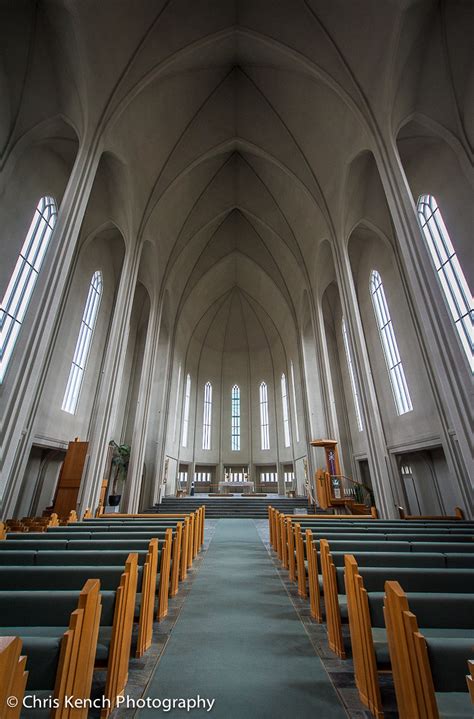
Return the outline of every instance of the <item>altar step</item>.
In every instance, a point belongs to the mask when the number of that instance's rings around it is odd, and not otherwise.
[[[147,512],[166,513],[170,514],[195,511],[199,506],[206,505],[206,518],[253,518],[258,519],[267,518],[269,505],[286,514],[293,514],[300,511],[309,511],[307,499],[303,497],[299,498],[258,497],[204,497],[185,497],[181,498],[169,497],[164,498],[162,502],[147,510]]]

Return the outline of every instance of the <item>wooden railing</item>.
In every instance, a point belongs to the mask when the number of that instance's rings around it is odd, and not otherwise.
[[[316,486],[318,503],[321,509],[340,508],[346,513],[358,515],[363,514],[374,514],[376,512],[372,490],[367,486],[344,475],[332,475],[328,472],[321,469],[316,472]]]

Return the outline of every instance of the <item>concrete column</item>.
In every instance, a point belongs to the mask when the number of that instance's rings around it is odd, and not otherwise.
[[[142,471],[145,454],[148,429],[148,421],[150,413],[150,400],[152,391],[153,377],[158,349],[158,341],[160,322],[160,315],[154,303],[150,310],[138,396],[138,400],[133,429],[131,447],[131,454],[124,500],[121,511],[132,513],[138,512],[141,491]],[[159,475],[161,478],[161,468],[158,468]]]
[[[366,438],[369,465],[372,477],[376,505],[381,515],[385,518],[396,517],[397,496],[393,493],[396,481],[389,461],[381,416],[379,409],[375,387],[373,381],[353,277],[347,250],[336,246],[334,253],[335,268],[340,292],[340,298],[343,312],[349,332],[354,368],[360,390],[361,407]]]
[[[47,261],[41,271],[35,290],[35,302],[30,304],[28,321],[30,328],[27,346],[18,362],[16,375],[3,390],[0,402],[0,413],[4,419],[0,432],[0,442],[6,450],[0,461],[0,496],[1,516],[6,517],[14,515],[23,476],[26,468],[33,435],[36,412],[50,363],[57,335],[71,268],[74,262],[81,228],[100,158],[100,148],[97,144],[92,148],[89,140],[84,140],[79,149],[61,205],[52,239],[48,251]]]
[[[444,305],[444,300],[436,285],[431,259],[422,239],[412,195],[394,141],[390,138],[382,147],[378,160],[379,170],[396,233],[398,256],[406,283],[406,294],[408,302],[413,311],[413,318],[427,373],[438,410],[442,433],[442,442],[449,468],[455,483],[460,504],[470,516],[474,515],[472,484],[474,475],[471,441],[471,375]]]
[[[119,389],[122,378],[127,349],[130,326],[130,321],[141,253],[141,248],[136,245],[129,245],[126,250],[105,356],[101,381],[97,397],[97,410],[92,423],[89,438],[89,450],[86,468],[83,476],[78,505],[81,516],[86,508],[95,509],[98,504],[106,460],[108,444],[112,436],[120,397]]]

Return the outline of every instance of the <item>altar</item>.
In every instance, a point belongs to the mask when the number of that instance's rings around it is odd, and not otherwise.
[[[251,481],[221,481],[218,483],[219,493],[228,494],[231,489],[244,489],[244,492],[244,493],[248,494],[254,491],[254,483]],[[245,491],[246,489],[249,491]]]

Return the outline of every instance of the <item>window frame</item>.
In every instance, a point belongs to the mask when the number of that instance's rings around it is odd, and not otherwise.
[[[286,376],[284,371],[281,376],[281,384],[282,406],[283,420],[284,440],[284,444],[285,448],[289,448],[291,445],[290,424],[289,413],[288,390],[288,385]]]
[[[268,389],[266,381],[261,381],[259,388],[260,414],[261,442],[261,450],[264,451],[270,450],[269,416],[268,399]]]
[[[45,195],[38,201],[28,230],[0,305],[0,385],[2,384],[15,349],[28,308],[57,222],[58,208],[54,197]]]
[[[234,384],[231,391],[231,451],[241,451],[241,397],[239,385]]]
[[[191,392],[191,377],[189,372],[186,376],[183,409],[182,436],[182,447],[187,448],[189,425],[190,404]]]
[[[474,301],[466,279],[446,226],[440,209],[435,197],[429,194],[424,194],[419,197],[417,204],[417,215],[423,237],[450,317],[455,329],[459,340],[472,372],[474,372]]]
[[[61,408],[65,412],[72,415],[76,414],[82,389],[98,315],[100,308],[103,291],[103,278],[101,270],[96,270],[92,275],[84,308],[72,360]]]
[[[407,383],[403,366],[386,298],[381,275],[377,270],[373,269],[370,274],[369,289],[380,339],[386,364],[397,413],[400,416],[413,410],[413,406]]]
[[[210,381],[206,381],[204,388],[203,413],[203,426],[202,449],[205,450],[211,450],[212,419],[212,385]]]

